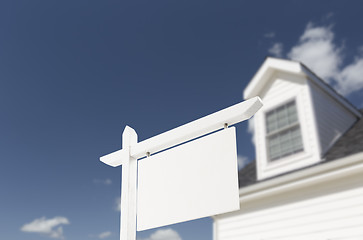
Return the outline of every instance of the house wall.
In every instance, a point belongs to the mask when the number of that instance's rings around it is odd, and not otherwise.
[[[361,172],[337,179],[299,188],[288,191],[263,198],[244,201],[242,195],[241,200],[241,210],[233,213],[216,216],[214,226],[214,240],[314,240],[359,240],[363,239],[363,177]]]
[[[312,104],[310,96],[306,77],[300,75],[290,74],[282,72],[278,72],[271,77],[268,85],[264,89],[260,96],[264,103],[264,105],[261,110],[256,113],[254,118],[256,155],[257,165],[257,173],[258,179],[262,179],[270,177],[309,165],[313,164],[320,161],[319,146],[318,138],[313,115]],[[304,151],[272,162],[268,162],[266,137],[265,114],[269,111],[292,100],[295,99],[297,106],[298,114],[303,141]]]
[[[319,136],[321,149],[321,156],[323,156],[326,152],[344,132],[348,130],[356,120],[356,118],[353,113],[349,111],[339,103],[311,81],[307,81],[310,87],[311,96],[313,104],[313,108],[315,113],[316,118],[316,122]]]

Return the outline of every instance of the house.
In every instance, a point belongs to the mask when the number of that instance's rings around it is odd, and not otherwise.
[[[244,91],[244,99],[260,96],[265,106],[253,117],[256,159],[239,172],[240,211],[214,216],[214,240],[356,240],[363,240],[363,123],[362,114],[343,97],[336,92],[303,64],[298,62],[268,57],[263,63]]]

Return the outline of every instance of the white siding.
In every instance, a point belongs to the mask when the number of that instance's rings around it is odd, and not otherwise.
[[[314,84],[311,82],[309,82],[313,104],[320,141],[321,149],[321,155],[323,155],[345,131],[349,129],[356,120],[355,116],[351,112],[347,111],[344,107]]]
[[[297,95],[301,90],[304,86],[306,81],[303,77],[290,74],[280,73],[273,75],[273,80],[268,82],[270,85],[264,87],[265,91],[261,94],[261,98],[267,103],[268,103],[272,102],[277,103],[284,100],[286,97],[286,95]]]
[[[316,240],[334,240],[363,239],[363,175],[356,174],[345,178],[291,191],[282,194],[278,194],[268,198],[241,203],[241,210],[232,214],[226,214],[218,217],[215,223],[215,227],[219,230],[215,232],[215,240]]]

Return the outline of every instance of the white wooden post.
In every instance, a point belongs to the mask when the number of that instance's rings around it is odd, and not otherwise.
[[[121,202],[120,230],[120,240],[136,240],[136,206],[137,168],[137,159],[130,156],[130,146],[137,143],[137,135],[134,129],[128,126],[126,126],[123,132],[122,137],[122,149],[126,150],[128,157],[122,164],[122,175]]]

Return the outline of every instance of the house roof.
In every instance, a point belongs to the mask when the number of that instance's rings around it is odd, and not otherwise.
[[[278,177],[282,175],[290,174],[294,172],[299,171],[303,169],[309,168],[329,162],[334,161],[339,159],[359,152],[363,152],[363,118],[359,118],[353,126],[345,132],[336,142],[323,157],[322,161],[316,164],[300,169],[285,173],[266,179],[259,181],[257,179],[257,174],[256,163],[257,162],[253,161],[248,164],[242,169],[238,172],[239,180],[239,187],[242,188],[249,185],[252,185],[258,182],[267,181],[270,179]],[[363,109],[359,112],[363,113]]]
[[[307,67],[300,62],[271,57],[267,57],[261,66],[245,89],[243,94],[245,99],[251,98],[259,93],[264,87],[271,77],[276,71],[285,72],[293,74],[305,76],[330,95],[334,97],[338,102],[357,117],[357,122],[341,136],[331,148],[324,155],[319,163],[306,167],[288,172],[269,178],[259,181],[257,179],[256,161],[252,161],[239,171],[239,186],[240,188],[257,183],[258,182],[264,181],[294,172],[309,168],[342,158],[359,152],[363,152],[363,110],[359,111],[346,99],[334,90],[331,86],[326,83]]]
[[[361,118],[341,137],[339,139],[333,146],[325,155],[324,158],[323,156],[324,161],[330,161],[334,160],[353,154],[363,151],[363,118]],[[363,109],[359,111],[363,113]]]
[[[272,75],[276,72],[284,72],[296,75],[304,76],[308,79],[316,84],[320,88],[331,96],[345,108],[352,113],[358,117],[362,117],[362,114],[348,101],[320,78],[317,75],[301,62],[290,60],[272,57],[267,57],[263,63],[246,87],[243,93],[244,99],[248,99],[257,96],[267,84],[270,80]]]
[[[253,161],[244,166],[238,173],[239,184],[239,188],[253,184],[257,182],[257,176],[256,162],[254,159]]]

